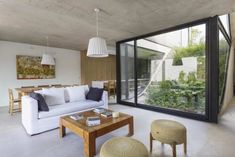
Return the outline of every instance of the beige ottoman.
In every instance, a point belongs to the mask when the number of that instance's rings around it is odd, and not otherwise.
[[[173,152],[173,157],[176,157],[176,145],[180,144],[184,144],[184,149],[185,155],[187,152],[187,139],[186,130],[185,126],[178,122],[170,120],[154,120],[151,125],[150,142],[150,153],[152,150],[152,142],[153,140],[157,140],[164,144],[164,143],[169,144],[172,146]]]
[[[132,138],[126,137],[117,137],[110,140],[109,140],[102,145],[100,153],[100,157],[148,157],[148,151],[144,144]]]

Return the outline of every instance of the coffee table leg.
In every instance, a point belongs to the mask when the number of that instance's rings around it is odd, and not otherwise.
[[[66,133],[66,129],[63,125],[60,119],[60,126],[59,130],[60,134],[60,138],[63,138],[64,137]]]
[[[133,118],[132,116],[129,120],[129,132],[128,136],[132,136],[134,133],[134,127],[133,122]]]
[[[96,138],[94,133],[88,133],[84,132],[84,149],[85,157],[94,157],[96,153]]]

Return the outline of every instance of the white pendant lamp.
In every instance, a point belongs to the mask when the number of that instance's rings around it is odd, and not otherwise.
[[[89,42],[88,46],[87,55],[89,57],[108,57],[108,52],[106,42],[104,39],[98,36],[99,35],[98,32],[99,31],[98,28],[99,28],[98,25],[98,14],[100,11],[101,10],[97,8],[95,9],[96,15],[96,30],[97,36],[90,39]]]
[[[55,65],[55,61],[53,57],[51,55],[47,54],[46,53],[49,53],[48,52],[48,36],[47,39],[47,43],[46,52],[42,57],[41,64],[44,65]]]
[[[53,57],[51,55],[47,54],[43,54],[41,64],[44,65],[55,65],[55,61]]]

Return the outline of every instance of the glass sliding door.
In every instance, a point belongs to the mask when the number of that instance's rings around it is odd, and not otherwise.
[[[163,73],[158,73],[156,72],[160,65],[162,65],[161,61],[163,58],[165,54],[162,50],[161,48],[162,48],[167,51],[169,51],[169,48],[165,48],[162,46],[150,40],[146,39],[139,39],[141,40],[137,40],[137,90],[138,88],[137,102],[140,104],[151,104],[152,98],[151,100],[147,98],[148,96],[148,92],[151,87],[154,83],[153,80],[157,77],[161,77]]]
[[[206,28],[206,24],[202,24],[182,29],[142,39],[137,40],[137,81],[138,95],[137,99],[138,104],[149,105],[155,107],[174,110],[205,115],[206,106],[205,103],[206,97],[205,99],[206,66],[205,62],[206,56],[205,50]]]
[[[231,41],[230,32],[229,17],[226,13],[226,15],[219,16],[219,21],[218,19],[219,26],[218,32],[219,30],[219,39],[218,43],[219,49],[218,51],[219,55],[219,106],[218,110],[220,113],[220,110],[222,107],[224,103],[224,101],[223,103],[225,93],[227,76],[228,74],[228,68],[230,53]]]
[[[229,16],[214,16],[169,28],[148,34],[143,35],[117,42],[117,61],[118,102],[122,104],[131,105],[142,108],[200,120],[218,123],[218,113],[222,103],[225,89],[229,56],[231,43],[229,22],[228,21]]]
[[[135,99],[134,98],[135,88],[134,75],[135,77],[134,70],[134,41],[130,41],[132,42],[127,42],[120,44],[120,78],[121,76],[120,83],[120,91],[121,101],[134,103]]]
[[[222,101],[223,101],[225,87],[226,81],[227,72],[227,68],[229,56],[230,46],[225,38],[225,37],[221,31],[219,29],[219,99],[220,105],[222,105]],[[221,108],[221,106],[219,107]]]

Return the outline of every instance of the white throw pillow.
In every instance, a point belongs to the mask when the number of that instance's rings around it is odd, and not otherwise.
[[[47,105],[52,106],[50,105],[55,105],[64,104],[65,103],[64,88],[44,88],[42,89],[45,100],[47,104]]]
[[[67,89],[65,87],[64,90],[64,94],[65,102],[70,102],[69,94]]]
[[[89,91],[89,86],[87,85],[82,85],[79,87],[83,87],[85,91],[85,94],[86,96]]]
[[[43,95],[44,97],[43,92],[42,90],[36,90],[38,91],[34,91],[34,92],[42,95],[42,97]]]
[[[71,102],[81,101],[86,99],[85,96],[85,90],[83,86],[77,86],[73,87],[66,87],[67,91],[68,91],[70,103]]]

